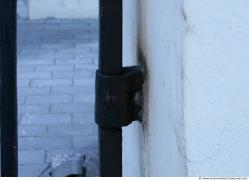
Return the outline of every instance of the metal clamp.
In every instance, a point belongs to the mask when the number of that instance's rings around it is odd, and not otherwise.
[[[142,95],[143,75],[142,66],[132,66],[123,68],[122,74],[113,76],[103,75],[100,70],[96,70],[96,89],[95,112],[95,120],[97,124],[101,127],[117,127],[128,126],[132,122],[136,120],[142,121]]]

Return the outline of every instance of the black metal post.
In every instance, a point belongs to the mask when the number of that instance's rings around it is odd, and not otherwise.
[[[105,75],[118,75],[122,73],[122,0],[100,0],[100,35],[100,49],[99,66],[99,70]],[[99,132],[100,166],[100,175],[103,177],[122,177],[122,127],[110,127],[106,128],[102,127],[99,127]]]
[[[0,73],[0,106],[1,140],[1,175],[4,177],[14,177],[18,176],[18,160],[17,153],[18,155],[17,146],[17,101],[16,78],[16,0],[1,0],[0,3]]]

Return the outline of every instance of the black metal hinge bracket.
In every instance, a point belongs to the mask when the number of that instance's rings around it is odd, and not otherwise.
[[[127,126],[135,120],[142,121],[142,110],[143,100],[142,96],[143,76],[143,70],[142,66],[132,66],[130,67],[125,67],[120,75],[105,75],[99,70],[96,71],[96,85],[95,116],[95,120],[97,124],[101,127],[118,127]]]

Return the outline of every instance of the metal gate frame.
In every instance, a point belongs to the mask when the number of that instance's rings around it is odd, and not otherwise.
[[[136,120],[142,121],[143,93],[142,94],[143,85],[143,70],[142,66],[122,67],[122,43],[123,5],[123,0],[100,0],[100,39],[99,68],[96,73],[96,79],[95,86],[96,90],[95,97],[95,120],[99,127],[100,172],[102,177],[122,177],[122,127],[127,126]]]
[[[99,20],[100,26],[99,61],[99,69],[102,73],[106,75],[113,76],[118,75],[122,73],[122,0],[99,0]],[[99,143],[100,165],[100,172],[102,177],[106,177],[111,176],[118,177],[122,176],[122,127],[99,127]],[[96,102],[98,96],[96,93]]]
[[[17,60],[16,55],[16,0],[0,0],[0,23],[1,21],[0,30],[0,79],[0,113],[1,135],[1,177],[18,177],[18,147],[17,143],[18,139],[17,122],[17,95],[16,64]]]
[[[137,100],[140,95],[141,97],[143,79],[142,70],[139,66],[127,67],[122,67],[122,7],[123,0],[99,0],[99,6],[100,14],[99,19],[100,23],[99,64],[99,68],[96,73],[96,87],[95,120],[99,127],[99,143],[100,165],[100,175],[103,177],[122,177],[122,126],[128,126],[133,120],[141,120],[141,114],[142,104]],[[17,114],[17,78],[16,31],[17,26],[16,11],[16,0],[0,0],[0,7],[0,79],[0,112],[1,134],[1,177],[18,177],[18,137]]]

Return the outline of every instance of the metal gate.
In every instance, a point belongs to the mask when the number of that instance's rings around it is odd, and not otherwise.
[[[0,23],[1,21],[0,30],[0,65],[1,71],[0,78],[1,76],[0,87],[0,97],[1,103],[0,107],[1,137],[1,175],[4,177],[12,176],[14,177],[18,175],[18,166],[17,159],[18,161],[17,153],[18,155],[17,136],[17,99],[16,76],[16,0],[2,0],[0,3]]]
[[[142,101],[141,103],[143,76],[141,66],[126,67],[122,68],[122,0],[99,0],[100,14],[100,41],[99,68],[96,73],[96,91],[95,114],[95,120],[99,127],[99,142],[100,164],[100,170],[101,176],[122,176],[122,126],[128,126],[133,120],[141,120]],[[18,176],[18,155],[17,130],[17,103],[16,70],[16,0],[0,0],[0,64],[1,76],[0,85],[0,95],[1,101],[0,105],[1,131],[1,175],[4,177],[13,177]]]

